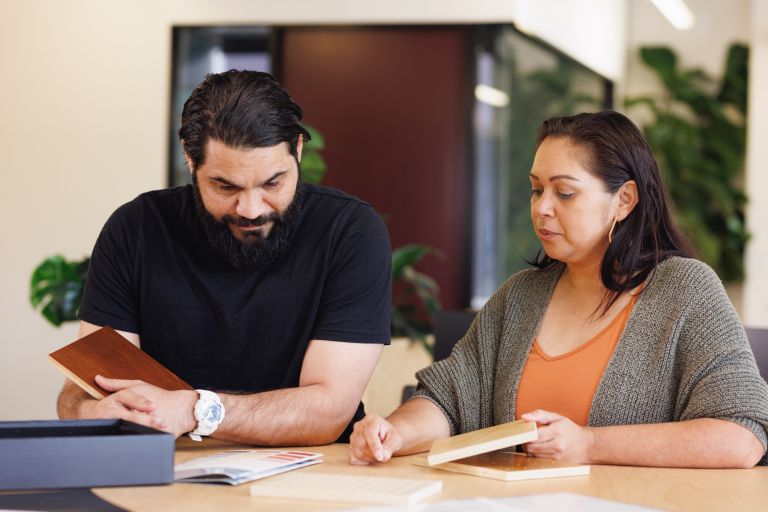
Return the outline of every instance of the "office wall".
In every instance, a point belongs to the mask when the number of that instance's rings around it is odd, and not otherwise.
[[[748,117],[747,164],[746,186],[750,196],[747,212],[747,225],[753,237],[748,246],[746,264],[747,279],[744,285],[743,304],[743,317],[746,324],[756,327],[768,328],[768,244],[768,203],[764,191],[768,190],[768,114],[768,29],[768,0],[752,0],[750,13],[751,45]]]
[[[728,45],[732,42],[750,43],[750,30],[751,0],[736,0],[725,2],[718,0],[685,0],[696,17],[696,24],[692,29],[685,31],[675,29],[649,0],[630,0],[625,83],[627,94],[635,95],[659,91],[655,75],[639,60],[638,51],[640,46],[658,44],[672,47],[677,53],[682,66],[691,67],[700,67],[709,73],[717,76],[722,73]]]
[[[4,329],[0,335],[0,420],[54,417],[54,398],[63,379],[45,362],[45,354],[77,336],[74,324],[55,331],[27,303],[28,279],[35,265],[54,251],[71,258],[79,258],[89,253],[102,224],[115,207],[146,190],[165,186],[170,44],[170,27],[174,24],[258,23],[289,24],[417,23],[510,21],[528,1],[488,0],[440,0],[371,2],[342,0],[275,2],[268,0],[136,0],[129,2],[102,0],[0,0],[0,147],[1,151],[0,222],[2,264],[0,268],[0,313]],[[551,0],[551,10],[527,10],[532,33],[547,40],[546,19],[563,16],[578,25],[579,19],[602,20],[602,38],[591,46],[608,49],[623,46],[624,23],[612,0],[590,1],[591,11],[583,11],[564,0]],[[623,67],[622,57],[607,53],[584,56],[595,68],[608,65],[606,73],[618,78]],[[565,52],[580,56],[579,48],[570,49],[567,41],[557,43]]]

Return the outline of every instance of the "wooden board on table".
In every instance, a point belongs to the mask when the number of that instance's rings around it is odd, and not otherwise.
[[[429,465],[435,465],[529,442],[537,439],[536,423],[522,420],[518,420],[442,439],[436,440],[433,444],[427,458]]]
[[[442,481],[436,480],[324,473],[297,472],[263,480],[251,486],[250,493],[254,496],[346,502],[403,505],[414,504],[442,491]]]
[[[514,449],[506,448],[436,465],[430,465],[425,458],[417,460],[415,464],[432,468],[506,481],[511,481],[544,478],[579,476],[589,475],[590,466],[564,462],[544,458],[530,457],[523,453],[516,453]]]

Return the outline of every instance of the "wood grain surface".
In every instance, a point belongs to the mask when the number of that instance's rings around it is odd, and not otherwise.
[[[546,458],[529,457],[523,453],[517,453],[512,449],[502,449],[432,466],[427,462],[426,458],[417,459],[417,464],[431,467],[442,470],[450,471],[506,481],[573,476],[583,476],[589,474],[590,466],[568,463]]]
[[[104,327],[48,355],[49,361],[69,378],[92,396],[99,399],[111,394],[94,382],[97,374],[110,378],[141,380],[167,390],[189,390],[194,389],[172,372],[111,328]]]
[[[434,465],[517,445],[538,439],[535,422],[519,420],[437,440],[433,444],[427,458],[429,464]]]

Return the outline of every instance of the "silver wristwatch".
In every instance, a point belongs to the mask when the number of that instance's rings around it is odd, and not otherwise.
[[[199,389],[195,391],[199,394],[199,398],[195,404],[193,412],[197,425],[194,431],[188,434],[190,438],[196,441],[201,441],[201,436],[209,436],[214,432],[224,419],[225,415],[225,409],[219,397],[215,392]]]

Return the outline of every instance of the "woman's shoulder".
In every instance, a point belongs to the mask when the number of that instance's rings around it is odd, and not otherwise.
[[[675,256],[667,259],[661,262],[652,273],[651,280],[656,280],[668,286],[678,286],[686,284],[697,284],[702,286],[723,285],[715,272],[710,266],[703,262],[694,258],[690,258]]]
[[[675,256],[667,259],[660,263],[650,276],[646,289],[654,299],[654,303],[661,306],[669,301],[682,305],[686,304],[701,307],[718,303],[730,302],[720,279],[713,269],[705,263],[696,259]]]

